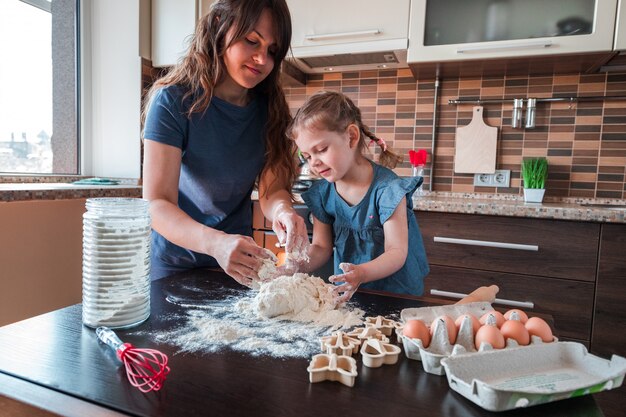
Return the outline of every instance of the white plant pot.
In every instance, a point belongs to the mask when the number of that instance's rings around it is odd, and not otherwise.
[[[534,203],[541,203],[543,199],[545,191],[545,189],[529,189],[525,188],[523,189],[524,193],[524,200],[525,202]]]

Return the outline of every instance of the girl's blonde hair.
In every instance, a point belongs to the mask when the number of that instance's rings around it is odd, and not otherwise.
[[[402,157],[391,151],[383,140],[370,131],[368,127],[363,123],[360,109],[354,104],[350,98],[339,92],[331,91],[320,91],[311,96],[297,112],[287,131],[287,135],[294,141],[297,137],[299,131],[303,129],[323,130],[340,133],[344,132],[350,124],[355,124],[359,129],[360,133],[358,146],[361,153],[366,152],[369,144],[366,138],[380,146],[381,150],[379,161],[381,165],[392,168],[402,161]]]
[[[214,89],[227,73],[223,58],[227,49],[236,42],[241,40],[253,30],[265,8],[271,13],[276,34],[277,48],[273,54],[274,66],[270,74],[252,90],[256,93],[265,96],[268,101],[268,120],[266,126],[264,171],[270,169],[277,178],[288,180],[291,185],[296,176],[295,147],[285,134],[291,118],[289,108],[280,83],[280,75],[281,65],[289,50],[292,31],[290,14],[285,0],[218,0],[210,8],[210,12],[199,21],[187,52],[183,59],[166,74],[154,82],[147,94],[142,113],[142,121],[144,121],[152,99],[159,88],[172,85],[179,85],[187,89],[183,99],[191,98],[191,104],[187,112],[188,118],[194,113],[203,113],[209,107]],[[234,27],[233,37],[227,43],[227,32]]]

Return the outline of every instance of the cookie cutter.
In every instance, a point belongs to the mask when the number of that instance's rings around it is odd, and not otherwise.
[[[357,367],[356,360],[350,356],[331,354],[318,354],[313,356],[308,368],[310,383],[322,382],[327,380],[332,381],[336,381],[350,387],[354,385],[355,379],[357,375]]]
[[[350,356],[357,353],[361,344],[361,340],[355,337],[349,335],[341,331],[336,331],[330,336],[321,337],[321,350],[329,354],[333,354]]]
[[[347,333],[348,336],[351,337],[356,338],[360,340],[366,340],[372,338],[380,340],[384,342],[389,342],[389,339],[379,330],[372,326],[368,326],[370,327],[357,328]]]
[[[377,339],[369,339],[363,342],[361,349],[363,364],[371,368],[376,368],[382,366],[383,364],[390,365],[397,363],[401,351],[400,347],[390,343],[383,342]]]
[[[394,320],[388,319],[383,316],[378,316],[374,317],[366,317],[365,322],[365,327],[373,327],[379,330],[386,336],[390,336],[393,330],[396,326],[396,322]]]

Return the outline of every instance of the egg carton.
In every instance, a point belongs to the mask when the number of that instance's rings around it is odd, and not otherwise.
[[[478,318],[490,311],[494,310],[489,302],[478,302],[458,305],[452,305],[404,309],[401,313],[401,318],[403,322],[413,319],[420,319],[429,327],[434,324],[434,328],[429,346],[425,348],[421,340],[407,337],[402,334],[402,328],[397,328],[396,333],[404,348],[405,355],[410,359],[421,361],[423,369],[429,373],[437,375],[445,375],[445,369],[442,365],[442,360],[451,356],[484,352],[494,349],[489,343],[482,343],[478,350],[475,347],[472,323],[469,318],[464,319],[460,326],[455,343],[451,344],[449,340],[448,333],[445,323],[441,320],[435,321],[440,315],[447,315],[453,318],[466,314],[472,314]],[[521,347],[514,339],[506,339],[506,345],[504,349]],[[540,345],[544,343],[540,337],[532,336],[528,346]],[[559,340],[554,336],[553,343]]]
[[[584,345],[574,342],[536,344],[531,348],[523,347],[486,351],[478,355],[466,355],[450,356],[442,361],[449,386],[455,391],[486,410],[497,412],[536,405],[618,388],[622,385],[626,371],[626,358],[614,354],[610,360],[590,354]]]

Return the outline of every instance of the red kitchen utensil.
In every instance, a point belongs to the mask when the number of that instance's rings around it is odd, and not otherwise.
[[[115,333],[110,329],[106,327],[99,327],[95,330],[99,340],[114,349],[119,360],[125,365],[127,376],[131,384],[143,392],[156,391],[160,390],[166,377],[170,370],[167,365],[169,357],[161,352],[153,349],[136,348],[131,343],[123,343]]]

